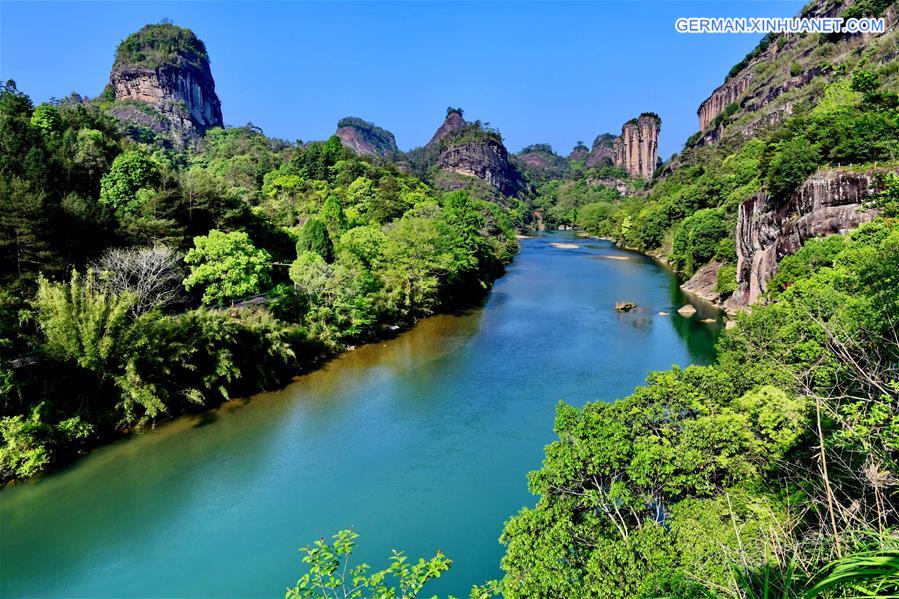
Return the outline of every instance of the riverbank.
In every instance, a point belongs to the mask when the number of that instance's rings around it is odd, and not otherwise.
[[[452,569],[428,592],[465,596],[471,584],[498,577],[503,547],[497,542],[504,520],[532,501],[525,474],[541,465],[544,446],[553,439],[552,418],[559,400],[579,407],[591,401],[613,401],[630,394],[651,370],[713,362],[719,328],[676,315],[660,316],[655,312],[682,305],[683,297],[670,273],[638,254],[630,254],[605,241],[579,240],[567,233],[549,233],[522,242],[520,253],[479,305],[423,319],[387,340],[360,345],[325,362],[281,389],[241,398],[99,448],[65,468],[0,492],[0,534],[5,548],[0,569],[0,595],[120,597],[207,595],[222,597],[260,597],[278,594],[301,574],[296,548],[349,526],[362,535],[358,558],[380,568],[392,548],[414,555],[432,555],[437,546],[455,561]],[[653,311],[618,314],[613,303],[625,295]],[[553,248],[551,242],[578,243],[578,251]],[[602,259],[610,255],[628,255],[628,260]]]
[[[717,281],[717,271],[721,264],[716,262],[712,262],[702,267],[689,279],[679,284],[680,288],[704,319],[710,318],[708,314],[709,310],[713,310],[715,314],[723,316],[726,322],[732,322],[739,311],[730,307],[723,301],[716,289]],[[629,247],[625,244],[611,237],[594,236],[581,229],[575,233],[582,237],[608,241],[625,250],[648,257],[680,279],[677,272],[671,267],[669,262],[661,251],[642,251],[636,248]]]

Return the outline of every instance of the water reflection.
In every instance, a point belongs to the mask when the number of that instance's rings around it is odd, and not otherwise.
[[[99,450],[64,471],[0,493],[0,596],[104,597],[177,596],[253,597],[277,595],[300,575],[297,546],[350,525],[362,534],[359,558],[381,567],[392,548],[406,549],[410,555],[431,555],[438,546],[456,560],[451,572],[429,591],[466,597],[470,585],[496,576],[502,550],[497,541],[504,519],[535,500],[527,492],[526,473],[541,463],[544,445],[552,439],[552,418],[558,400],[576,404],[622,397],[643,381],[648,370],[711,360],[719,326],[680,317],[674,310],[687,301],[672,276],[648,259],[602,242],[560,233],[522,241],[522,253],[481,306],[431,318],[390,340],[365,346],[336,358],[283,390],[233,402],[205,414],[183,418],[142,435]],[[634,313],[616,313],[613,303],[625,299],[640,305]],[[553,242],[578,244],[576,248],[552,247]]]

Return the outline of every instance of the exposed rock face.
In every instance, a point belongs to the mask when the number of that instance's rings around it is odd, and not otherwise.
[[[629,187],[626,181],[610,177],[597,177],[595,178],[589,177],[585,180],[588,186],[603,186],[613,188],[623,195],[631,195],[632,191]]]
[[[613,157],[613,145],[616,138],[613,134],[605,133],[597,136],[593,143],[592,149],[586,160],[586,167],[591,168],[614,164]]]
[[[437,145],[441,141],[449,135],[464,128],[467,124],[463,117],[462,113],[457,111],[449,111],[444,121],[426,145],[426,147],[432,147]]]
[[[169,25],[150,25],[126,39],[120,46],[110,77],[109,88],[115,100],[110,112],[124,124],[129,134],[136,135],[143,128],[166,139],[175,145],[182,146],[194,141],[208,129],[223,125],[221,103],[215,91],[215,86],[204,45],[188,30]],[[177,35],[178,49],[165,51],[159,48],[160,39],[170,40]]]
[[[687,293],[698,297],[710,303],[716,303],[719,299],[720,295],[717,291],[717,274],[723,263],[718,261],[712,261],[703,266],[687,281],[681,285],[681,289]]]
[[[735,102],[746,90],[753,79],[753,73],[745,73],[737,78],[729,80],[719,87],[714,90],[709,98],[702,102],[697,112],[699,118],[700,130],[705,131],[717,115],[723,112],[728,105]]]
[[[569,164],[567,160],[554,152],[549,144],[534,144],[527,147],[513,157],[514,163],[523,171],[536,178],[556,178],[564,176],[569,170]]]
[[[355,117],[347,117],[338,122],[338,128],[335,134],[341,140],[342,144],[357,154],[385,157],[390,157],[396,155],[398,151],[394,135],[388,131],[369,122]]]
[[[727,302],[735,307],[751,305],[766,291],[769,282],[776,273],[781,258],[797,251],[807,239],[845,232],[873,219],[877,212],[868,203],[875,186],[874,172],[858,173],[842,171],[828,171],[811,176],[786,202],[775,202],[762,191],[739,206],[736,230],[737,272],[738,291]]]
[[[700,104],[697,112],[702,135],[694,143],[701,144],[714,142],[722,136],[728,123],[715,124],[715,120],[731,103],[737,103],[739,108],[736,115],[752,115],[740,120],[740,125],[733,133],[744,136],[752,136],[767,127],[781,122],[792,114],[795,107],[808,100],[820,96],[825,85],[809,85],[817,79],[822,78],[833,81],[835,73],[841,72],[836,66],[843,64],[864,48],[872,62],[890,63],[895,44],[890,38],[899,19],[899,4],[894,2],[882,12],[886,27],[883,33],[844,34],[835,44],[829,44],[831,51],[825,54],[817,54],[818,45],[815,37],[789,34],[767,36],[729,75],[726,81],[714,90],[708,98]],[[851,0],[818,0],[808,4],[800,15],[803,17],[835,17],[856,3]],[[873,43],[876,38],[885,38],[881,44]],[[793,72],[793,66],[798,68],[800,72]]]
[[[627,122],[622,128],[621,136],[615,140],[612,150],[614,164],[623,168],[632,176],[652,179],[658,160],[658,140],[660,128],[660,120],[658,116],[650,113],[644,113],[634,120]]]
[[[578,161],[586,158],[590,152],[588,148],[581,144],[574,147],[568,156],[569,160]]]
[[[505,196],[514,196],[524,189],[524,182],[520,173],[510,162],[508,153],[503,144],[492,136],[484,136],[480,138],[460,143],[447,143],[442,151],[438,160],[438,167],[442,170],[466,176],[476,177],[485,181]]]

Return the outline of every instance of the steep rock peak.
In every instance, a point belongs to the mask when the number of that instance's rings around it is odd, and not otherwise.
[[[613,164],[626,170],[632,176],[651,180],[658,162],[658,145],[661,120],[657,114],[647,112],[634,119],[630,120],[623,125],[621,135],[613,142],[612,153]]]
[[[449,107],[444,121],[431,138],[426,147],[432,147],[437,145],[449,135],[464,128],[467,124],[463,116],[463,110],[460,108]]]
[[[514,196],[520,193],[525,187],[524,179],[519,171],[511,161],[507,150],[498,131],[490,128],[479,121],[467,123],[443,136],[436,145],[439,155],[437,165],[440,170],[468,177],[475,177],[484,181],[505,196]],[[451,118],[453,114],[448,114],[447,121]]]
[[[737,102],[738,98],[747,90],[754,77],[752,73],[744,73],[738,77],[730,79],[722,85],[715,89],[709,97],[701,103],[697,111],[699,121],[700,131],[706,131],[709,126],[718,115],[723,113],[728,106]]]
[[[590,149],[585,145],[583,141],[578,141],[569,154],[568,158],[571,160],[577,161],[585,159],[590,153]]]
[[[613,147],[616,137],[613,133],[603,133],[596,136],[593,142],[592,147],[586,160],[586,166],[590,168],[613,165]]]
[[[195,140],[208,129],[223,125],[221,104],[216,92],[205,45],[192,31],[170,24],[150,24],[125,39],[117,49],[108,89],[114,102],[110,112],[125,124],[130,133],[143,129],[160,136],[177,145],[184,145]]]
[[[825,82],[835,80],[846,66],[851,69],[856,55],[863,51],[871,64],[895,61],[895,27],[899,19],[899,2],[866,2],[847,0],[813,0],[799,13],[803,17],[883,17],[886,29],[881,33],[856,33],[811,35],[768,34],[740,61],[731,69],[726,78],[698,107],[697,113],[701,135],[691,138],[690,145],[713,143],[730,132],[741,137],[749,137],[788,118],[797,106],[820,97],[826,87]]]
[[[390,132],[358,117],[345,117],[338,122],[335,135],[341,140],[342,144],[357,154],[390,157],[396,155],[398,151],[394,135]]]

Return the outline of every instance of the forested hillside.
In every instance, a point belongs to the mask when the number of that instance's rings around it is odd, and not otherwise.
[[[608,135],[596,139],[605,160],[589,162],[587,148],[580,142],[565,163],[546,143],[527,147],[517,158],[538,192],[533,205],[546,226],[575,226],[668,262],[685,280],[708,264],[720,298],[751,299],[754,305],[740,312],[719,343],[716,364],[649,373],[646,384],[619,401],[591,403],[580,409],[559,403],[555,423],[556,441],[547,446],[543,466],[529,475],[529,487],[539,500],[508,520],[502,535],[504,580],[473,589],[471,597],[684,597],[786,598],[899,596],[899,196],[899,74],[895,2],[811,2],[802,12],[808,16],[884,16],[890,28],[883,35],[770,35],[738,65],[698,111],[703,128],[648,181],[613,165]],[[417,572],[425,582],[449,567],[449,559],[439,553]]]
[[[501,541],[506,545],[504,591],[506,597],[893,597],[899,590],[899,307],[899,98],[895,3],[810,3],[803,14],[883,15],[892,26],[881,36],[769,36],[727,78],[748,83],[727,91],[729,103],[715,116],[708,100],[699,111],[707,125],[648,182],[573,161],[569,175],[541,183],[538,203],[556,223],[573,224],[665,260],[685,279],[711,261],[721,299],[752,289],[755,305],[723,336],[716,365],[650,373],[647,384],[619,402],[590,404],[580,410],[560,403],[555,424],[558,440],[547,447],[543,467],[529,476],[530,488],[541,499],[508,521]],[[756,247],[766,237],[788,241]]]
[[[0,482],[31,476],[119,432],[150,425],[185,411],[201,410],[226,398],[282,383],[330,353],[407,325],[420,317],[480,295],[517,250],[512,212],[463,192],[443,192],[385,162],[377,164],[344,148],[339,139],[297,144],[269,138],[255,126],[212,128],[186,144],[183,133],[198,131],[161,102],[74,96],[36,106],[11,80],[0,88],[0,411]],[[206,56],[179,51],[179,44],[206,51],[190,31],[161,24],[126,39],[116,58],[113,80],[120,81],[122,65],[152,62],[157,71],[136,70],[145,87],[178,94],[159,74],[170,68],[198,68],[184,56],[196,56],[209,73]],[[185,127],[177,133],[162,127],[150,133],[118,108],[123,104]]]

